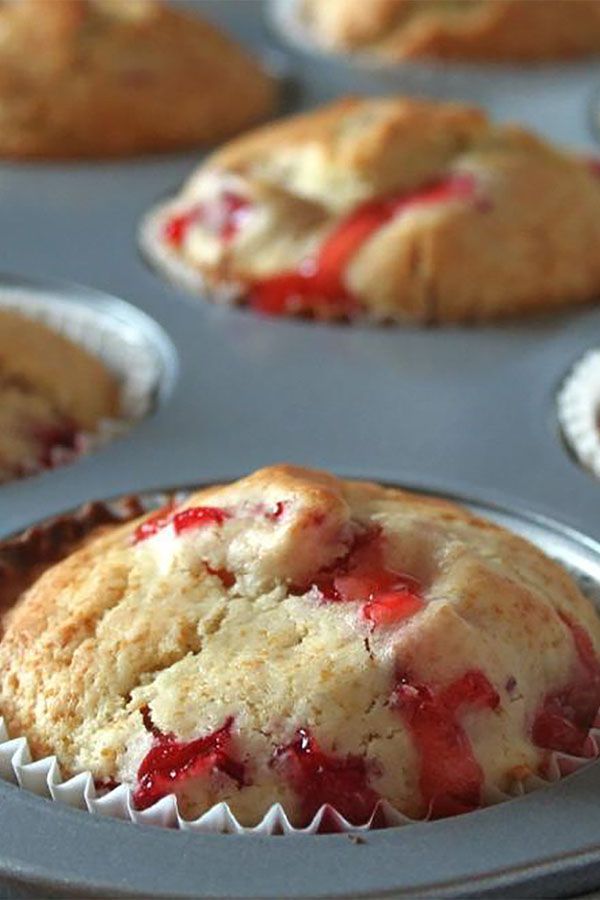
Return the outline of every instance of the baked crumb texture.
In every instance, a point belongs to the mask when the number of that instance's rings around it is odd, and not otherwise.
[[[324,108],[267,126],[228,144],[201,164],[177,197],[149,219],[156,234],[157,259],[169,258],[200,276],[204,292],[214,300],[246,302],[257,312],[273,315],[306,315],[322,319],[366,318],[381,321],[432,323],[476,321],[545,311],[597,300],[600,289],[600,180],[598,164],[558,150],[517,126],[491,124],[482,111],[462,106],[399,98],[370,99],[346,98]]]
[[[102,420],[119,417],[119,384],[100,361],[78,346],[42,324],[8,310],[0,310],[0,482],[32,474],[67,461],[86,447],[86,434],[94,432]]]
[[[275,83],[245,51],[205,20],[155,0],[21,0],[0,3],[0,156],[12,158],[54,158],[109,157],[186,148],[223,140],[269,114],[275,103]]]
[[[298,0],[299,12],[319,43],[336,51],[366,51],[393,61],[420,59],[489,62],[530,63],[581,58],[600,52],[600,4],[595,0],[467,0],[371,0],[361,3],[351,0]]]
[[[3,616],[0,646],[0,708],[12,735],[26,734],[35,757],[56,754],[65,775],[90,769],[100,787],[131,785],[134,805],[140,810],[175,792],[183,816],[193,819],[219,801],[226,801],[242,825],[253,825],[279,800],[295,826],[307,824],[323,804],[331,804],[352,823],[365,823],[381,798],[411,817],[455,815],[483,806],[495,791],[510,792],[533,774],[545,774],[553,751],[581,756],[589,749],[589,730],[600,702],[600,628],[596,612],[564,570],[526,541],[448,502],[289,466],[266,468],[234,484],[202,490],[185,501],[124,525],[107,525],[64,560],[48,568]]]

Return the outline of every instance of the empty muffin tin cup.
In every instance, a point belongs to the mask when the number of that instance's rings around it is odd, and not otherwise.
[[[323,806],[305,828],[296,828],[290,822],[283,807],[278,803],[270,807],[260,822],[251,827],[241,825],[226,803],[218,803],[193,821],[182,818],[174,795],[165,796],[148,809],[136,810],[131,788],[123,784],[111,789],[97,790],[92,772],[84,771],[64,781],[56,757],[52,756],[33,761],[26,737],[8,734],[4,721],[0,716],[0,777],[40,797],[97,815],[116,818],[138,824],[151,825],[200,833],[257,835],[289,835],[331,833],[358,833],[380,828],[406,826],[422,820],[410,819],[386,801],[380,801],[368,822],[358,825],[349,822],[331,806]],[[45,522],[0,543],[0,573],[10,594],[13,574],[19,585],[19,572],[54,562],[64,557],[74,545],[101,524],[126,522],[148,511],[185,500],[188,491],[130,496],[113,501],[91,503],[77,511]],[[483,798],[484,806],[497,804],[548,786],[589,764],[600,756],[600,713],[588,735],[582,758],[552,752],[544,763],[544,776],[530,775],[524,779],[516,779],[511,793],[485,789]],[[584,589],[597,591],[597,585],[589,583],[589,576],[569,565]]]
[[[168,396],[176,376],[176,352],[165,332],[148,316],[127,303],[89,288],[55,282],[40,282],[0,274],[0,310],[9,310],[41,323],[87,351],[103,363],[119,383],[119,415],[114,418],[102,420],[94,433],[81,433],[74,455],[87,454],[128,431],[138,422],[153,412],[159,403]],[[57,464],[69,459],[57,459]]]
[[[588,352],[576,363],[562,384],[557,397],[557,413],[563,436],[568,447],[579,463],[600,478],[600,348]]]

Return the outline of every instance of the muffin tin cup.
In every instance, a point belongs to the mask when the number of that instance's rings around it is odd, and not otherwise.
[[[136,810],[131,787],[121,785],[109,791],[97,789],[92,772],[84,771],[64,781],[56,756],[51,756],[33,761],[26,736],[8,734],[4,720],[0,716],[0,778],[44,798],[99,816],[116,818],[138,824],[212,834],[263,835],[262,836],[337,833],[356,833],[415,824],[424,821],[409,818],[384,800],[380,801],[368,822],[358,826],[346,820],[333,806],[324,805],[305,828],[293,827],[282,804],[274,803],[254,827],[241,825],[227,803],[218,803],[195,820],[184,819],[180,813],[175,795],[168,795],[146,810]],[[152,510],[183,501],[189,490],[132,495],[112,501],[90,503],[73,513],[51,519],[0,543],[0,582],[9,596],[27,585],[21,583],[28,571],[49,565],[63,558],[82,540],[92,534],[98,525],[109,523],[121,524]],[[544,763],[544,777],[533,775],[515,783],[513,793],[504,793],[496,789],[487,789],[483,795],[484,806],[495,805],[550,786],[590,764],[600,756],[600,709],[580,757],[551,752]],[[600,582],[590,580],[589,575],[570,561],[568,567],[588,594],[598,591]]]
[[[102,419],[94,432],[84,432],[76,456],[89,453],[130,430],[137,423],[152,413],[169,389],[175,374],[175,353],[168,338],[154,322],[142,313],[125,303],[83,287],[31,281],[7,275],[0,275],[0,310],[9,310],[41,323],[84,349],[103,363],[119,382],[120,413],[118,418]]]
[[[131,296],[147,314],[167,321],[183,366],[171,400],[126,439],[62,472],[9,485],[1,491],[2,538],[95,496],[109,497],[198,479],[221,483],[275,459],[327,468],[345,477],[361,477],[481,501],[475,511],[505,510],[498,522],[533,537],[545,551],[589,579],[589,588],[600,585],[598,485],[566,457],[554,415],[556,390],[569,363],[585,352],[600,324],[600,310],[578,310],[541,320],[448,330],[340,328],[257,317],[187,302],[161,279],[150,277],[135,255],[133,233],[140,215],[173,185],[179,185],[199,159],[200,153],[106,164],[3,166],[4,201],[1,210],[6,268],[45,277],[50,272],[91,284],[110,284],[119,295]],[[21,896],[103,896],[239,898],[575,896],[600,886],[599,812],[600,765],[593,764],[543,790],[460,817],[407,827],[372,830],[368,835],[308,835],[291,840],[203,833],[173,828],[136,828],[129,822],[83,812],[16,786],[11,764],[0,783],[1,893],[9,879]],[[470,67],[463,97],[483,100],[494,119],[519,119],[554,140],[593,149],[588,111],[593,90],[600,82],[597,63],[547,68],[548,84],[535,72],[506,77],[506,69]],[[344,93],[383,93],[404,88],[392,68],[377,70],[308,49],[287,55],[297,90],[289,111],[309,110]],[[262,5],[256,0],[183,0],[261,54],[274,42],[264,34]],[[418,91],[439,97],[455,95],[434,70]]]
[[[600,349],[595,349],[588,352],[577,362],[563,383],[557,398],[557,413],[565,441],[579,463],[592,472],[595,476],[600,478]]]

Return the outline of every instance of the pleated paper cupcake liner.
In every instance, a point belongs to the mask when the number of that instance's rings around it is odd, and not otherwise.
[[[33,762],[26,737],[10,738],[3,720],[0,716],[0,777],[38,796],[96,815],[127,820],[135,824],[151,825],[200,833],[280,835],[331,833],[361,833],[376,828],[406,826],[423,820],[414,820],[401,813],[385,800],[379,802],[368,822],[363,825],[352,824],[331,806],[323,806],[305,828],[297,828],[291,824],[281,803],[274,804],[254,827],[242,826],[226,802],[218,803],[194,820],[186,820],[181,816],[175,795],[165,797],[143,812],[135,808],[132,789],[123,784],[105,793],[97,791],[92,773],[87,770],[63,781],[58,760],[53,755]],[[506,794],[496,790],[487,790],[484,799],[487,806],[510,800],[527,793],[544,788],[588,765],[599,756],[600,730],[596,728],[590,733],[584,758],[557,754],[551,754],[545,769],[545,778],[533,775],[517,783],[513,793]]]
[[[164,358],[148,335],[134,325],[128,325],[102,308],[62,297],[58,289],[45,292],[39,288],[33,289],[0,283],[0,309],[10,310],[42,323],[99,359],[117,379],[120,387],[119,401],[120,407],[118,418],[103,419],[93,432],[83,432],[76,455],[90,452],[129,430],[138,422],[152,412],[156,404],[166,372]],[[68,460],[57,457],[55,461],[57,465]]]
[[[596,476],[600,478],[600,350],[592,350],[585,354],[575,365],[561,387],[557,399],[557,414],[566,443],[580,463],[592,471]]]

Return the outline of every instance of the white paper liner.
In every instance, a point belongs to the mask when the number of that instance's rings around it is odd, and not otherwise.
[[[600,349],[590,351],[583,356],[568,375],[557,397],[557,414],[567,444],[581,463],[592,471],[596,476],[600,478]]]
[[[321,41],[300,13],[301,0],[269,0],[268,13],[270,21],[276,32],[289,44],[302,52],[347,63],[363,73],[370,74],[400,90],[418,93],[422,92],[443,98],[462,100],[482,101],[485,94],[490,91],[523,89],[527,86],[551,89],[558,79],[569,77],[578,78],[598,70],[597,61],[592,58],[525,63],[468,61],[425,59],[395,60],[373,51],[363,50],[338,50]]]
[[[368,822],[357,827],[330,806],[323,806],[305,828],[296,828],[290,822],[281,804],[274,804],[256,826],[246,827],[240,824],[226,803],[218,803],[195,820],[186,820],[180,815],[175,795],[166,796],[146,810],[138,811],[134,806],[131,788],[121,785],[104,794],[97,792],[91,772],[82,772],[64,782],[56,757],[52,756],[33,762],[26,737],[10,738],[2,717],[0,717],[0,778],[42,797],[97,815],[127,820],[136,823],[203,833],[278,835],[318,834],[324,818],[327,823],[327,831],[341,833],[367,832],[373,828],[405,826],[423,820],[413,820],[401,813],[386,801],[380,801]],[[547,778],[532,776],[516,785],[513,794],[504,794],[498,790],[487,790],[484,797],[485,805],[493,805],[545,787],[591,763],[600,753],[600,723],[598,719],[587,740],[585,758],[556,754],[551,754],[547,768]]]
[[[63,299],[50,288],[47,295],[25,288],[0,285],[0,309],[10,310],[42,323],[86,350],[102,362],[117,378],[120,388],[120,409],[118,418],[100,420],[94,433],[84,431],[77,454],[90,452],[126,432],[154,409],[164,373],[164,362],[160,354],[147,335],[140,333],[137,329],[125,327],[122,322],[103,309]],[[57,465],[69,461],[58,456],[55,461]]]

